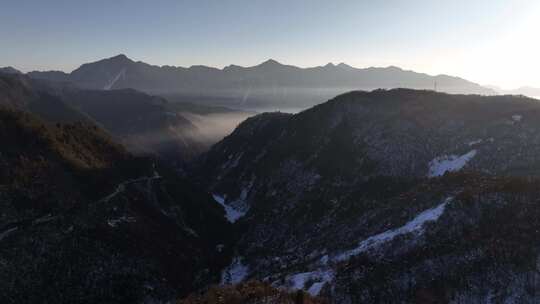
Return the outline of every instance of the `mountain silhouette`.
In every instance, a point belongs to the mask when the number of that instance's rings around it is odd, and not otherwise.
[[[355,68],[343,63],[337,65],[329,64],[317,67],[303,68],[284,64],[272,59],[251,67],[231,65],[221,69],[198,65],[189,67],[157,66],[131,60],[125,55],[118,55],[110,58],[84,64],[69,74],[54,72],[30,72],[29,77],[59,81],[69,81],[82,88],[100,90],[131,88],[153,94],[190,96],[219,97],[233,99],[223,103],[229,105],[306,107],[323,102],[336,95],[352,90],[371,90],[379,88],[396,88],[435,89],[449,93],[478,94],[495,94],[495,91],[458,77],[443,75],[434,76],[405,70],[395,66],[385,67]]]

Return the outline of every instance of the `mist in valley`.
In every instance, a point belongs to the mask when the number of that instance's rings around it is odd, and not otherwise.
[[[0,10],[0,195],[0,304],[82,303],[229,304],[540,303],[540,99],[540,81],[540,38],[540,0],[374,1],[343,0],[209,1],[46,1],[3,1]]]
[[[257,114],[256,112],[240,112],[215,113],[207,114],[200,114],[188,112],[180,113],[192,123],[193,123],[198,130],[198,134],[194,134],[195,136],[204,138],[207,143],[211,145],[221,140],[226,136],[233,132],[236,127],[247,118]]]

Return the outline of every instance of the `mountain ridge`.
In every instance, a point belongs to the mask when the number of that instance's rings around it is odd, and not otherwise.
[[[421,74],[433,77],[442,76],[446,76],[454,78],[463,79],[464,81],[464,78],[447,74],[439,74],[433,75],[408,69],[404,69],[398,66],[393,65],[385,66],[372,66],[361,68],[355,67],[343,62],[336,64],[329,62],[324,65],[302,67],[291,64],[284,64],[272,58],[265,60],[260,63],[251,65],[241,65],[233,64],[227,65],[221,68],[202,64],[198,64],[187,66],[178,66],[165,64],[161,65],[150,64],[143,61],[137,61],[130,58],[124,54],[119,54],[114,56],[82,64],[82,65],[69,72],[57,70],[35,70],[27,72],[26,74],[35,73],[58,72],[69,74],[77,70],[86,65],[107,62],[126,63],[130,64],[135,63],[139,63],[158,68],[181,69],[199,68],[200,67],[215,70],[223,71],[230,67],[236,67],[246,69],[264,66],[272,66],[293,67],[302,70],[306,70],[324,67],[337,67],[358,70],[376,70],[383,69],[396,70]],[[4,67],[7,68],[11,68],[17,70],[12,67]]]
[[[114,56],[83,64],[77,68],[70,72],[60,71],[53,71],[49,70],[43,71],[36,70],[28,72],[27,74],[38,73],[43,73],[58,72],[66,74],[70,74],[84,66],[101,63],[106,63],[110,62],[128,64],[143,64],[155,68],[178,69],[184,70],[201,68],[211,70],[225,71],[231,67],[245,69],[251,69],[259,67],[270,67],[274,66],[285,67],[292,67],[301,70],[307,70],[319,68],[339,68],[353,70],[395,70],[405,72],[411,72],[432,77],[448,77],[462,80],[466,80],[462,77],[445,74],[441,74],[431,75],[431,74],[404,69],[398,66],[391,65],[386,67],[380,66],[373,66],[362,68],[354,67],[343,62],[336,65],[331,62],[321,66],[305,67],[301,67],[290,64],[284,64],[272,58],[266,60],[260,63],[249,66],[245,66],[234,64],[227,65],[221,68],[200,64],[188,66],[160,65],[155,65],[140,61],[136,61],[123,54],[119,54]],[[10,68],[19,71],[11,67],[4,67],[8,70]]]
[[[165,95],[177,94],[182,96],[223,97],[223,105],[243,107],[247,105],[264,106],[308,107],[325,101],[341,93],[353,90],[371,90],[379,88],[391,88],[404,87],[416,89],[437,89],[444,92],[453,93],[480,94],[493,95],[495,91],[458,77],[446,75],[430,75],[402,69],[394,66],[383,67],[356,68],[343,64],[303,68],[292,65],[283,64],[275,60],[270,59],[256,65],[244,67],[237,65],[230,65],[220,69],[201,65],[196,65],[189,67],[159,66],[132,60],[123,54],[82,65],[70,73],[61,74],[54,72],[28,72],[29,77],[70,81],[83,88],[102,90],[126,88],[132,88],[152,94]],[[235,99],[232,103],[229,99]]]
[[[194,177],[227,206],[243,213],[235,223],[241,231],[233,263],[223,271],[225,277],[242,271],[241,278],[235,277],[234,283],[252,280],[264,280],[275,286],[302,290],[337,303],[390,303],[399,298],[404,303],[426,302],[431,303],[482,303],[492,291],[502,299],[517,297],[534,302],[538,295],[530,295],[520,286],[534,271],[540,248],[528,244],[539,237],[534,232],[540,225],[534,218],[539,211],[537,183],[540,176],[540,104],[534,99],[517,96],[456,95],[407,89],[350,92],[297,114],[270,113],[257,115],[243,122],[236,130],[201,157],[193,170]],[[495,276],[498,271],[511,274],[507,276]],[[500,284],[511,287],[500,290]]]
[[[199,154],[207,148],[214,139],[202,134],[197,126],[185,117],[189,111],[195,111],[199,108],[204,112],[214,110],[180,103],[171,104],[162,97],[153,96],[131,89],[107,90],[86,90],[60,83],[34,79],[22,74],[0,74],[0,104],[21,110],[30,112],[51,123],[66,123],[81,122],[92,123],[104,128],[113,137],[127,147],[129,151],[137,155],[152,155],[171,162],[181,164]],[[226,115],[226,109],[215,108],[220,111]]]
[[[73,123],[51,124],[41,120],[35,115],[0,105],[0,206],[2,210],[0,214],[0,298],[8,303],[118,303],[163,302],[186,295],[192,291],[218,281],[217,273],[226,264],[231,226],[223,219],[223,212],[208,193],[195,186],[155,159],[134,157],[97,126],[90,123]]]

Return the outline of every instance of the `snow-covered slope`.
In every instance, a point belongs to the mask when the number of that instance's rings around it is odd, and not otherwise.
[[[356,248],[344,252],[332,258],[332,260],[338,262],[347,260],[354,256],[366,251],[377,248],[379,246],[390,241],[396,237],[405,234],[411,233],[422,234],[425,223],[436,221],[442,214],[446,206],[451,200],[451,198],[447,198],[444,202],[439,205],[424,211],[408,222],[405,225],[398,228],[391,229],[381,233],[371,236],[366,239],[361,241]]]
[[[448,155],[438,157],[433,160],[429,163],[429,170],[428,177],[435,177],[444,175],[447,172],[453,172],[458,171],[464,168],[467,163],[476,155],[477,151],[476,150],[472,150],[464,155],[458,156],[454,155],[446,156]]]
[[[522,212],[508,208],[514,204],[521,205],[534,198],[533,183],[522,177],[540,176],[540,106],[536,100],[509,96],[490,97],[455,95],[401,89],[388,91],[352,92],[298,114],[269,113],[253,117],[243,123],[228,137],[213,147],[197,164],[196,173],[209,189],[232,202],[242,199],[246,213],[236,225],[241,229],[236,251],[249,271],[248,279],[264,280],[278,287],[295,289],[330,297],[338,303],[377,303],[399,298],[406,302],[418,302],[416,295],[429,292],[429,296],[447,303],[453,295],[467,293],[466,280],[484,281],[486,292],[507,281],[494,279],[494,274],[501,268],[521,278],[528,275],[505,252],[518,243],[521,249],[516,255],[530,263],[539,255],[535,245],[514,238],[523,227],[529,233],[538,227],[535,221],[514,226],[538,211],[535,203]],[[446,289],[446,281],[456,283],[456,290]],[[479,282],[475,288],[484,290]],[[536,235],[526,235],[535,240]]]

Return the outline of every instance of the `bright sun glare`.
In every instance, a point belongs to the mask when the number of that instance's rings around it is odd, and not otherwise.
[[[471,79],[485,79],[492,82],[487,84],[497,83],[505,89],[510,89],[525,85],[537,86],[540,85],[540,78],[538,71],[540,68],[540,61],[538,57],[540,53],[540,41],[538,38],[540,31],[540,4],[539,4],[520,20],[515,20],[514,25],[501,34],[499,39],[493,40],[479,47],[474,47],[470,54],[463,54],[468,64],[464,68],[476,67],[472,71]]]

